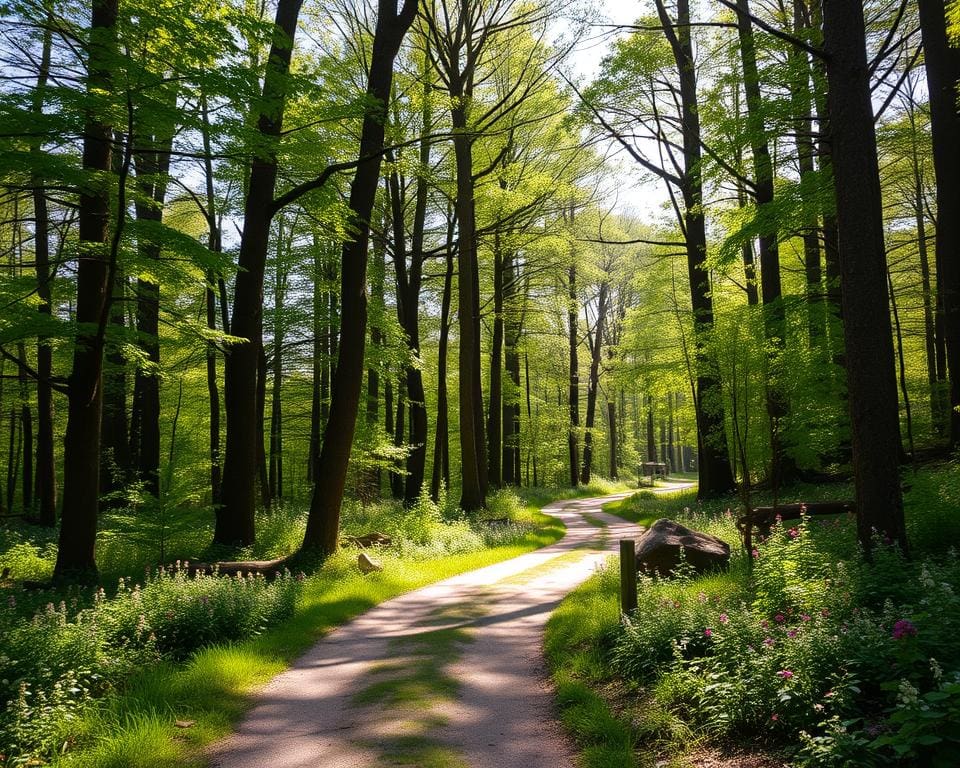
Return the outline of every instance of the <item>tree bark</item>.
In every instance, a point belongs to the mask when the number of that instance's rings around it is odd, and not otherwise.
[[[441,482],[448,488],[450,483],[449,460],[447,366],[448,344],[450,325],[450,307],[452,295],[452,281],[454,269],[454,230],[455,220],[452,211],[448,211],[448,227],[447,231],[444,281],[441,301],[440,334],[438,348],[437,411],[431,484],[431,499],[438,501]]]
[[[341,332],[336,373],[332,388],[332,398],[304,540],[304,548],[330,553],[336,550],[339,537],[340,512],[362,388],[366,331],[366,270],[370,220],[377,189],[385,134],[384,127],[386,106],[390,98],[394,60],[403,38],[417,11],[417,0],[406,0],[399,15],[393,0],[379,0],[377,22],[373,40],[367,91],[369,103],[362,123],[359,158],[371,158],[358,165],[350,190],[351,236],[344,242],[341,275]]]
[[[585,485],[590,484],[592,469],[593,431],[596,413],[596,405],[599,387],[599,368],[601,359],[604,328],[606,321],[609,287],[605,281],[600,286],[596,322],[591,345],[591,361],[588,384],[583,459],[580,474],[580,482]]]
[[[569,411],[568,454],[571,486],[576,487],[579,481],[579,401],[580,397],[579,386],[578,335],[577,274],[576,265],[572,262],[568,271],[568,359],[569,393],[568,397]]]
[[[684,171],[680,185],[685,210],[684,218],[688,273],[696,339],[696,404],[698,443],[698,496],[703,497],[728,493],[735,488],[728,450],[721,385],[706,347],[707,338],[713,327],[713,309],[707,256],[701,173],[701,135],[697,93],[696,69],[691,42],[689,0],[678,0],[676,25],[671,22],[662,0],[657,0],[658,14],[667,34],[677,67],[680,85]]]
[[[76,320],[82,330],[77,335],[69,384],[67,429],[64,441],[64,494],[58,552],[54,576],[58,580],[96,576],[95,549],[99,495],[99,464],[102,394],[103,335],[88,329],[104,322],[109,300],[111,264],[107,251],[110,217],[110,189],[106,180],[89,179],[79,197],[78,228],[80,256],[77,268],[77,293]],[[116,43],[117,0],[93,0],[87,66],[87,93],[112,91],[111,67]],[[104,117],[90,108],[85,116],[82,167],[90,175],[107,177],[111,170],[111,146],[112,128]]]
[[[54,442],[54,407],[50,379],[52,375],[52,348],[46,336],[39,336],[37,340],[37,437],[36,470],[37,492],[39,503],[37,523],[51,528],[56,522],[57,487]],[[51,291],[52,273],[50,260],[49,215],[44,181],[38,174],[32,177],[34,212],[34,257],[39,303],[37,311],[49,317],[51,313]],[[41,55],[33,103],[33,113],[38,116],[42,114],[49,73],[52,42],[52,22],[44,27]],[[39,142],[31,146],[31,154],[43,153]]]
[[[940,0],[918,0],[925,65],[930,103],[931,131],[937,202],[936,252],[937,289],[942,309],[947,368],[949,372],[950,446],[955,448],[960,442],[960,327],[960,141],[960,116],[957,109],[957,85],[960,80],[960,47],[951,44],[947,36],[944,1]]]
[[[840,242],[844,329],[859,540],[868,554],[876,531],[907,549],[899,471],[900,430],[887,281],[881,194],[862,5],[841,0],[824,0],[824,46],[827,54],[832,149]]]

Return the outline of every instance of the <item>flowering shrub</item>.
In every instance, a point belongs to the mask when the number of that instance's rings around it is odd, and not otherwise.
[[[60,736],[83,708],[123,680],[132,670],[161,658],[183,658],[206,644],[241,639],[292,615],[300,589],[300,578],[285,573],[269,582],[261,576],[190,575],[179,566],[148,574],[143,584],[130,585],[121,579],[116,595],[108,598],[102,588],[94,592],[91,603],[84,608],[79,598],[48,604],[24,622],[17,610],[16,597],[11,595],[0,609],[0,737],[8,762],[53,754],[62,744]]]
[[[612,642],[609,659],[621,676],[652,686],[661,704],[721,738],[774,740],[795,752],[795,764],[811,766],[960,765],[960,616],[960,561],[954,551],[937,560],[907,562],[896,549],[878,543],[873,564],[864,564],[853,545],[854,532],[848,520],[823,522],[804,519],[796,526],[777,525],[752,554],[752,575],[735,559],[729,576],[669,581],[640,577],[639,609],[621,624]]]

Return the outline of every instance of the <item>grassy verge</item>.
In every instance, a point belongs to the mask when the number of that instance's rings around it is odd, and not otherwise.
[[[699,577],[689,572],[667,580],[640,575],[639,610],[620,621],[617,577],[613,569],[592,579],[568,597],[548,623],[546,647],[565,721],[582,748],[586,768],[698,765],[706,754],[710,765],[782,765],[785,759],[799,768],[900,765],[960,765],[960,597],[960,555],[950,547],[960,533],[960,465],[947,464],[910,475],[904,503],[913,558],[907,560],[892,543],[877,540],[871,564],[861,558],[853,516],[814,518],[780,524],[747,555],[739,546],[734,521],[739,503],[732,497],[699,505],[691,492],[660,496],[645,492],[606,506],[606,510],[644,525],[664,516],[724,538],[733,548],[729,572]],[[851,488],[835,483],[819,487],[797,486],[781,491],[780,501],[848,499]],[[757,493],[755,505],[771,501]]]
[[[84,714],[70,729],[73,733],[71,748],[54,764],[90,768],[164,768],[174,765],[186,768],[203,764],[203,747],[226,734],[250,704],[250,695],[285,667],[327,631],[387,599],[446,577],[516,556],[551,543],[563,536],[563,523],[528,507],[522,517],[537,526],[515,542],[479,551],[414,561],[383,553],[384,571],[367,576],[359,575],[352,556],[345,552],[331,559],[305,581],[302,597],[292,619],[243,643],[205,648],[183,664],[165,662],[135,673],[120,692]]]

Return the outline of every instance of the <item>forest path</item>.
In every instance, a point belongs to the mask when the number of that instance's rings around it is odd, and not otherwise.
[[[641,528],[600,510],[603,504],[630,494],[564,501],[546,506],[543,511],[562,519],[568,529],[564,538],[552,545],[491,566],[464,573],[385,602],[328,634],[286,671],[267,684],[235,733],[210,750],[211,765],[217,768],[370,768],[392,765],[431,768],[573,768],[576,750],[557,720],[552,689],[541,648],[544,627],[552,611],[569,591],[588,578],[616,547],[619,539],[639,536]],[[689,487],[692,483],[674,483],[655,489],[662,493]]]

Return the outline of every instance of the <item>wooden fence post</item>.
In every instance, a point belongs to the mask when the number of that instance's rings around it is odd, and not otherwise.
[[[626,615],[637,608],[637,570],[635,541],[631,539],[621,539],[619,543],[620,559],[620,604],[622,613]]]

